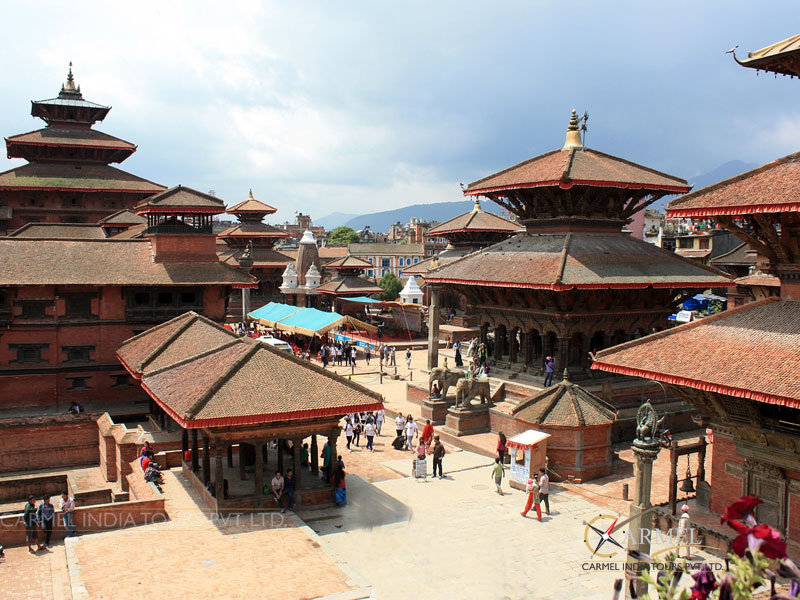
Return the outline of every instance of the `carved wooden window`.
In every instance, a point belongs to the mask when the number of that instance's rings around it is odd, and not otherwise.
[[[52,301],[46,300],[22,300],[18,302],[22,309],[21,319],[42,319],[46,316],[45,312],[47,307],[52,306]]]
[[[12,352],[16,352],[17,356],[15,360],[10,361],[11,363],[22,364],[32,364],[46,362],[42,355],[42,351],[47,349],[50,345],[46,344],[10,344],[9,348]]]
[[[95,350],[95,346],[65,346],[61,348],[66,358],[65,362],[73,363],[78,362],[84,363],[92,361],[91,357],[91,353]]]

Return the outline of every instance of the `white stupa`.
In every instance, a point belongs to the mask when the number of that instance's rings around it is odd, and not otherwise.
[[[422,304],[424,295],[422,291],[419,287],[414,276],[412,274],[408,279],[403,289],[400,293],[400,297],[404,303]]]

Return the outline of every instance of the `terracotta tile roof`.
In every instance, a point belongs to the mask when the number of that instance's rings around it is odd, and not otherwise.
[[[129,150],[131,154],[137,149],[136,145],[126,141],[93,129],[74,129],[47,127],[38,130],[12,136],[6,138],[7,145],[13,144],[57,146],[78,146],[99,148]]]
[[[648,378],[676,385],[680,385],[758,401],[800,408],[800,302],[768,298],[604,350],[597,353],[593,369]]]
[[[740,60],[734,56],[738,63],[743,66],[786,75],[799,76],[798,69],[798,56],[800,52],[800,33],[779,42],[749,53],[746,59]]]
[[[196,355],[199,348],[207,351],[229,345],[236,340],[236,336],[221,326],[199,314],[190,311],[167,322],[152,328],[122,343],[117,349],[117,357],[137,378],[159,369],[185,360]]]
[[[338,416],[361,410],[376,410],[382,407],[382,396],[312,364],[247,338],[239,338],[200,315],[188,313],[126,341],[118,349],[118,355],[124,366],[136,377],[141,377],[143,388],[183,427],[194,428],[293,420],[325,416]],[[145,362],[152,357],[161,362],[158,368],[150,368]]]
[[[357,293],[360,295],[366,295],[376,293],[382,293],[384,290],[376,282],[360,277],[351,276],[347,277],[333,279],[321,285],[317,289],[318,291],[335,295]]]
[[[83,163],[79,165],[37,162],[28,164],[0,173],[0,189],[9,190],[19,189],[42,190],[50,189],[95,192],[99,191],[122,192],[156,193],[166,189],[160,185],[107,165],[99,164]]]
[[[369,269],[373,268],[373,264],[360,258],[348,254],[348,255],[334,260],[326,264],[326,267],[330,269]]]
[[[441,267],[451,263],[458,259],[472,252],[469,250],[452,250],[450,256],[445,256],[439,255],[426,258],[422,260],[410,267],[403,268],[403,275],[418,275],[424,278],[434,266]]]
[[[28,223],[9,234],[9,237],[24,238],[49,239],[106,239],[103,229],[96,224],[46,223]]]
[[[147,229],[147,223],[138,225],[134,225],[130,227],[125,230],[111,236],[114,240],[142,238],[144,234]]]
[[[262,214],[266,215],[276,213],[277,209],[269,205],[252,198],[252,192],[250,197],[244,201],[237,204],[227,209],[228,214],[250,213],[253,214]]]
[[[480,232],[508,232],[509,234],[520,229],[521,225],[480,209],[480,205],[476,203],[477,208],[469,212],[462,214],[436,226],[429,230],[426,235],[445,235],[449,233],[453,233],[469,231]]]
[[[346,256],[348,253],[348,248],[341,246],[339,247],[324,247],[318,248],[319,257],[323,264],[327,265],[327,262]],[[296,259],[298,253],[298,249],[281,249],[280,253],[288,257],[293,261]]]
[[[465,194],[474,195],[503,190],[542,187],[557,187],[568,189],[575,185],[648,189],[676,193],[685,193],[691,188],[684,179],[668,175],[641,165],[591,149],[577,149],[573,147],[564,150],[555,150],[530,159],[467,185]]]
[[[668,204],[667,218],[682,218],[687,217],[698,218],[719,215],[743,215],[757,213],[784,212],[800,212],[800,153],[795,153],[769,163],[757,168],[683,196],[676,198]]]
[[[291,237],[291,234],[267,224],[259,223],[243,222],[245,223],[238,223],[226,229],[217,235],[222,238],[279,238]]]
[[[743,243],[728,252],[710,259],[710,263],[714,266],[750,266],[756,264],[756,253],[745,243]]]
[[[445,283],[559,290],[575,288],[615,289],[656,287],[700,289],[733,285],[730,277],[715,269],[701,265],[627,235],[616,233],[562,233],[542,234],[521,232],[504,241],[445,265],[427,275],[427,283]]]
[[[775,276],[765,275],[750,275],[738,278],[734,281],[737,285],[754,286],[774,287],[781,288],[781,282],[779,278]]]
[[[706,250],[702,250],[684,249],[679,248],[675,250],[676,254],[685,258],[698,259],[706,258],[711,252],[710,248]]]
[[[278,267],[282,268],[289,264],[294,262],[294,259],[272,249],[254,247],[251,255],[253,260],[253,268],[267,268]],[[244,251],[244,248],[227,248],[218,251],[218,255],[222,261],[231,266],[238,267],[239,263],[238,260]]]
[[[146,224],[147,219],[127,209],[123,209],[99,220],[98,223],[102,225],[127,225]]]
[[[254,280],[243,272],[216,261],[208,262],[159,263],[153,262],[153,251],[149,240],[120,240],[116,238],[101,240],[66,240],[11,238],[0,238],[0,286],[61,285],[109,285],[132,286],[183,285],[229,285],[250,283]]]
[[[566,427],[588,427],[600,425],[608,425],[614,422],[616,418],[616,412],[614,408],[596,396],[570,381],[565,372],[565,378],[558,384],[545,389],[523,401],[512,410],[512,415],[518,419],[535,425]]]
[[[220,214],[225,212],[225,205],[223,200],[184,186],[178,185],[147,198],[133,208],[137,213],[154,212],[201,212],[213,214]]]

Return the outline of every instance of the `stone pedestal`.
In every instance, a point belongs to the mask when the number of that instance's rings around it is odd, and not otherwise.
[[[421,411],[422,421],[429,419],[434,426],[445,425],[448,409],[454,405],[456,399],[427,398],[423,400]]]
[[[451,408],[447,410],[445,426],[444,430],[449,434],[459,436],[490,432],[490,417],[488,404],[478,404],[465,408]]]

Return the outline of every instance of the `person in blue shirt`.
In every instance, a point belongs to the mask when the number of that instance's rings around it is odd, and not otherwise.
[[[545,372],[544,387],[548,387],[552,385],[555,368],[556,364],[554,359],[550,356],[547,356],[544,363]]]
[[[39,548],[49,548],[51,539],[55,516],[55,507],[50,501],[49,496],[45,496],[37,511],[37,520],[44,534],[44,544]]]

